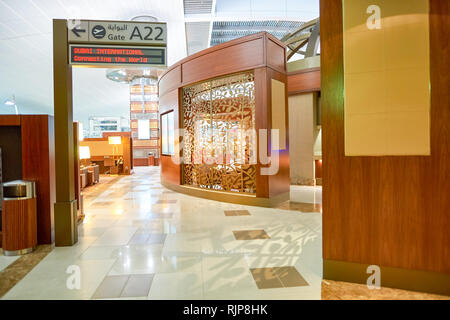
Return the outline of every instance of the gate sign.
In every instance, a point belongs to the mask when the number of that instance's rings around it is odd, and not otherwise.
[[[68,25],[68,39],[69,43],[91,43],[124,44],[144,44],[165,46],[167,42],[167,30],[166,23],[154,22],[130,22],[108,21],[78,20],[69,20]]]

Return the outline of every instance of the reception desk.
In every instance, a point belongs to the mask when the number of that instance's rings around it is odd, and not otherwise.
[[[210,199],[242,204],[265,206],[274,206],[289,199],[289,155],[286,53],[286,48],[279,40],[267,33],[263,32],[241,38],[209,48],[183,59],[168,69],[159,80],[159,100],[161,136],[161,180],[163,185],[175,191]]]

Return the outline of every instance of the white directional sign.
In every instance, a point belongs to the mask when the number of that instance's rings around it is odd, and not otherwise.
[[[68,39],[69,43],[97,43],[120,44],[139,44],[160,45],[165,46],[167,42],[167,30],[166,23],[152,22],[129,22],[107,21],[77,20],[69,20],[68,25]]]

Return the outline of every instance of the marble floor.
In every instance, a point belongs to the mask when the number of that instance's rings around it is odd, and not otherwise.
[[[320,299],[322,271],[321,248],[321,214],[316,212],[304,212],[237,205],[196,198],[172,192],[160,185],[158,167],[137,167],[134,175],[108,181],[108,188],[102,187],[101,193],[89,197],[85,203],[85,219],[79,227],[79,242],[73,247],[56,247],[20,281],[4,295],[2,299]],[[74,270],[79,270],[79,289],[70,284]],[[315,196],[306,190],[301,190],[308,204]],[[246,211],[246,214],[225,215],[225,211]]]
[[[17,256],[7,256],[3,255],[3,251],[0,247],[0,272],[6,268],[14,262],[20,257]]]
[[[102,178],[102,183],[85,191],[85,218],[79,226],[79,242],[72,247],[38,248],[38,252],[17,259],[0,256],[0,285],[9,286],[0,291],[1,299],[224,299],[393,299],[438,299],[443,297],[383,288],[376,293],[369,291],[366,286],[322,280],[321,221],[321,188],[293,186],[291,190],[291,202],[274,209],[237,205],[196,198],[176,193],[162,187],[159,181],[159,167],[138,167],[132,176]],[[25,268],[19,263],[23,260],[29,268]]]

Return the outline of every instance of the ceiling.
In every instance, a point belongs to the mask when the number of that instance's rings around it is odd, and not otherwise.
[[[288,33],[296,30],[302,26],[304,22],[300,21],[285,21],[275,20],[255,21],[248,20],[244,21],[214,21],[213,24],[210,42],[211,46],[226,42],[236,38],[246,36],[253,33],[264,31],[268,32],[280,39]]]
[[[315,19],[319,16],[319,0],[279,0],[275,1],[271,0],[184,0],[188,54],[192,54],[203,49],[240,37],[259,32],[264,31],[268,32],[281,39],[286,33],[291,32],[300,27],[302,23]]]
[[[141,15],[149,15],[157,17],[159,21],[167,22],[168,34],[168,65],[172,64],[188,55],[213,45],[255,32],[267,30],[279,37],[300,23],[318,17],[320,0],[131,0],[38,0],[0,0],[0,113],[13,113],[15,108],[6,106],[2,103],[14,94],[20,113],[44,113],[53,114],[52,28],[52,18],[69,18],[107,20],[129,20],[133,17]],[[110,81],[105,77],[106,69],[73,68],[73,85],[74,119],[86,122],[89,116],[120,116],[129,117],[129,90],[128,85]]]
[[[183,4],[182,0],[78,0],[0,0],[0,113],[13,113],[15,108],[2,105],[4,101],[14,93],[20,113],[46,113],[53,114],[52,22],[52,18],[70,18],[108,20],[128,20],[139,15],[153,15],[161,21],[167,22],[168,30],[168,63],[171,64],[186,56],[185,26]],[[73,85],[74,119],[86,122],[89,116],[122,116],[129,117],[129,85],[112,82],[105,77],[106,69],[73,68]]]

